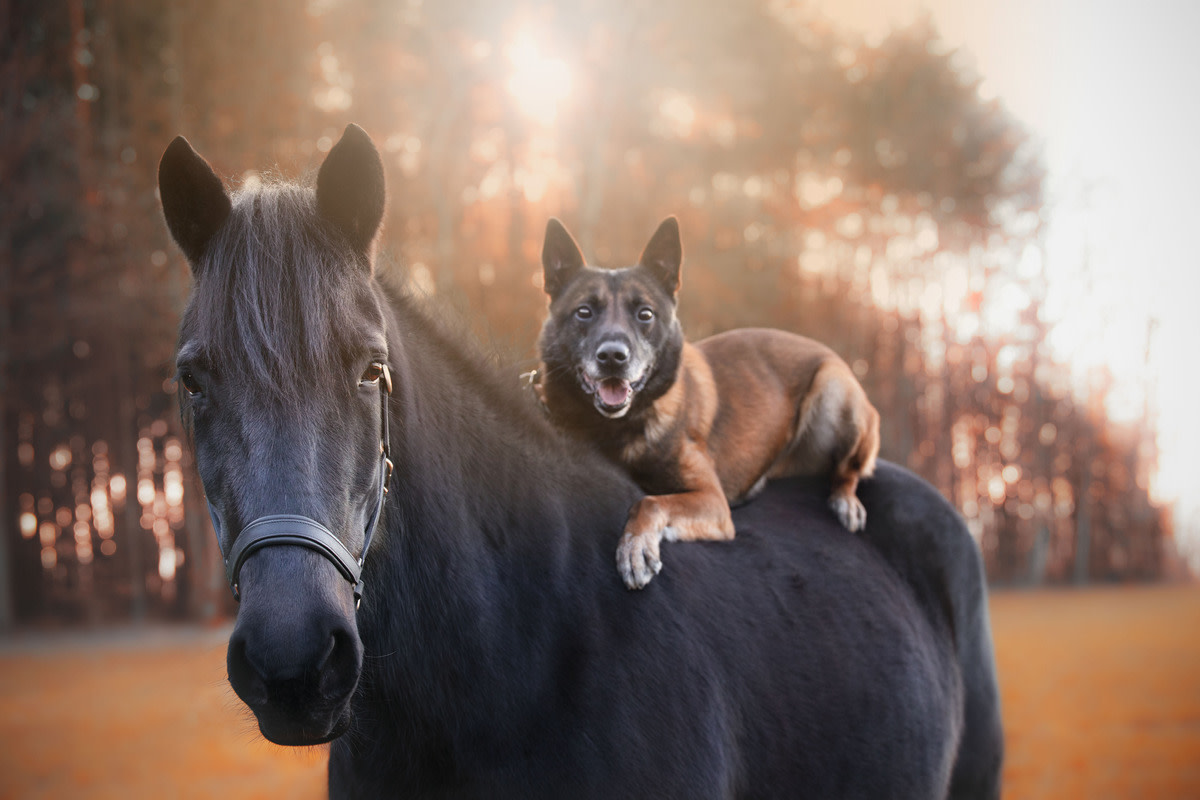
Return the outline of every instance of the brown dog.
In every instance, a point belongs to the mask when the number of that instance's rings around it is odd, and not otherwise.
[[[879,447],[879,416],[846,363],[825,345],[797,335],[769,329],[736,329],[689,345],[684,339],[675,311],[683,255],[678,225],[672,216],[659,225],[636,266],[611,271],[586,266],[579,247],[559,221],[549,220],[542,261],[551,308],[539,340],[541,359],[538,392],[557,425],[594,445],[628,470],[648,495],[632,508],[617,554],[618,569],[629,588],[643,588],[661,568],[660,540],[733,539],[730,505],[750,500],[772,476],[831,474],[830,506],[846,528],[854,532],[865,526],[865,510],[855,493],[859,479],[872,474]]]

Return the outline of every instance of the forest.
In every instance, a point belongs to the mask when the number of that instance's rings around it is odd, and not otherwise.
[[[628,266],[663,216],[679,217],[686,253],[679,310],[690,338],[747,325],[785,328],[827,342],[849,362],[882,415],[883,455],[929,479],[964,515],[996,586],[1159,580],[1173,570],[1170,513],[1148,494],[1157,461],[1153,412],[1133,425],[1107,420],[1108,372],[1077,375],[1047,347],[1044,170],[1035,140],[944,42],[928,18],[870,45],[834,28],[800,0],[577,0],[573,3],[393,0],[8,0],[0,26],[0,482],[0,625],[96,624],[141,619],[209,619],[231,606],[175,399],[174,332],[190,286],[188,266],[167,235],[156,195],[157,160],[174,135],[184,134],[230,184],[312,174],[348,121],[363,125],[383,151],[390,186],[380,263],[474,332],[512,378],[530,367],[545,303],[539,252],[547,217],[564,219],[596,265]]]

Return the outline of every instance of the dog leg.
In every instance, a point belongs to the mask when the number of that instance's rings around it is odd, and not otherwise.
[[[829,499],[829,505],[845,528],[850,531],[858,531],[865,527],[866,521],[866,509],[855,493],[857,484],[857,477],[833,489]]]
[[[617,549],[616,560],[618,570],[627,587],[631,589],[642,589],[661,569],[660,544],[668,527],[666,523],[668,515],[657,503],[647,502],[660,499],[654,496],[648,496],[636,504],[630,512],[630,517]]]
[[[873,473],[880,442],[878,412],[868,403],[863,395],[860,402],[847,405],[842,416],[846,421],[846,430],[853,435],[846,438],[853,444],[845,455],[839,458],[833,474],[833,487],[830,499],[830,506],[844,526],[852,532],[864,529],[866,522],[866,509],[855,493],[860,478],[869,476]]]
[[[733,538],[735,534],[729,507],[711,460],[702,449],[688,440],[681,449],[680,464],[685,484],[696,488],[691,491],[667,495],[650,495],[641,499],[631,510],[625,531],[618,545],[616,557],[618,570],[627,586],[632,589],[641,589],[662,569],[660,550],[661,541],[725,540]]]
[[[842,525],[850,531],[859,531],[866,525],[866,510],[856,494],[859,479],[872,475],[879,446],[879,416],[848,367],[842,361],[828,361],[818,370],[808,393],[801,404],[797,432],[790,455],[793,474],[816,474],[829,468],[820,466],[832,464],[832,489],[828,504]],[[772,474],[780,474],[784,470],[775,470]]]

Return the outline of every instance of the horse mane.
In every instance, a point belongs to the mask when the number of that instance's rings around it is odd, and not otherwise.
[[[314,189],[282,181],[251,182],[233,194],[231,211],[223,227],[211,238],[198,269],[185,329],[181,333],[181,344],[193,333],[203,331],[203,355],[213,369],[244,369],[256,377],[256,385],[289,396],[304,376],[332,369],[355,357],[357,322],[367,310],[349,272],[362,264],[318,212]]]
[[[297,382],[310,375],[326,374],[359,355],[357,329],[366,314],[375,313],[355,286],[366,285],[353,270],[366,268],[319,213],[313,188],[279,179],[251,181],[233,194],[229,218],[209,243],[200,266],[180,342],[203,330],[203,355],[213,369],[243,369],[256,379],[254,383],[284,399],[294,395]],[[421,296],[402,283],[396,271],[384,268],[375,272],[386,309],[410,326],[418,326],[441,353],[443,366],[477,388],[496,413],[515,422],[540,445],[562,441],[530,393],[520,388],[517,373],[505,374],[499,354],[486,352],[456,310],[436,298]]]
[[[535,437],[539,446],[562,446],[565,435],[551,423],[540,403],[532,392],[522,387],[517,370],[509,367],[498,350],[490,350],[481,343],[459,311],[440,299],[415,292],[392,271],[384,269],[376,271],[376,277],[393,312],[409,326],[415,325],[438,351],[440,362],[444,368],[475,388],[488,406],[501,418],[520,427],[522,433]]]

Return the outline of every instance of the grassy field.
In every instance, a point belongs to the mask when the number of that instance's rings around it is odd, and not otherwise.
[[[323,798],[325,749],[290,750],[266,744],[226,684],[224,670],[225,630],[186,630],[15,640],[0,647],[0,798],[122,798],[135,797],[224,798]],[[1151,587],[1070,592],[996,593],[992,601],[993,623],[1002,687],[1008,745],[1005,798],[1200,798],[1200,587]]]

